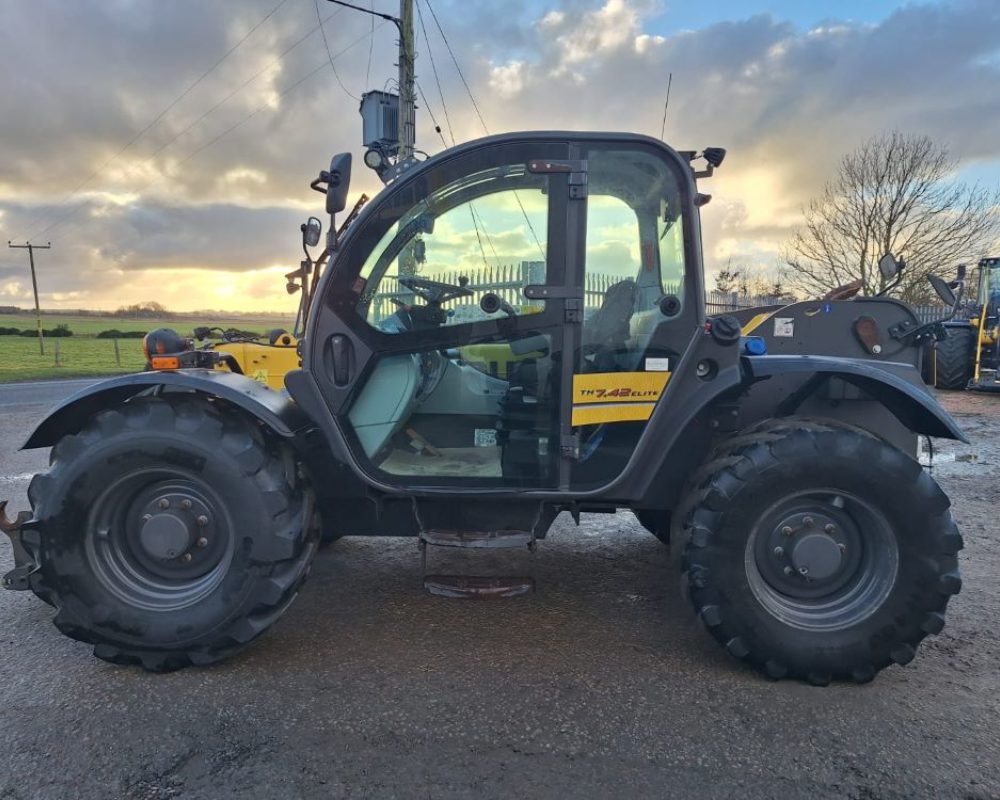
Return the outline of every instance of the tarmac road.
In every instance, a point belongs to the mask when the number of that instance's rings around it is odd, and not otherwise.
[[[243,655],[214,667],[157,675],[101,663],[50,625],[51,610],[29,593],[0,592],[0,728],[4,734],[0,798],[190,798],[471,797],[1000,798],[1000,548],[996,536],[997,477],[1000,466],[1000,398],[947,395],[947,400],[975,439],[972,447],[940,444],[945,458],[934,472],[950,495],[967,543],[962,562],[966,588],[952,603],[945,633],[926,641],[911,666],[888,668],[871,685],[818,688],[791,682],[770,683],[728,657],[698,628],[669,568],[666,550],[627,514],[586,517],[579,530],[562,518],[540,547],[533,566],[540,589],[534,597],[482,603],[434,598],[420,593],[418,556],[412,539],[344,540],[321,552],[307,587],[282,621]],[[77,387],[65,382],[26,389],[0,388],[0,495],[23,507],[29,474],[46,466],[47,453],[14,450],[51,401]],[[11,565],[9,543],[0,541],[0,569]]]

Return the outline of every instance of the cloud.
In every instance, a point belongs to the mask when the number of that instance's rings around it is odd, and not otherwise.
[[[238,273],[253,274],[245,292],[266,303],[267,266],[297,262],[298,222],[321,209],[308,184],[337,149],[360,150],[358,104],[333,81],[310,0],[290,0],[133,144],[125,146],[274,7],[274,0],[209,5],[195,0],[118,2],[38,0],[12,5],[5,15],[6,45],[0,49],[0,143],[0,235],[52,238],[53,249],[40,258],[43,301],[112,307],[147,296],[153,279],[177,272],[178,304],[201,305],[194,273],[229,287],[234,308],[242,302]],[[706,258],[710,271],[732,259],[770,265],[805,200],[817,191],[840,157],[869,135],[891,128],[923,133],[946,144],[963,163],[1000,163],[1000,5],[992,0],[905,5],[876,24],[832,18],[808,31],[764,13],[690,30],[672,31],[670,9],[648,0],[561,0],[542,9],[534,2],[479,3],[436,0],[435,8],[492,132],[523,129],[623,129],[659,135],[668,73],[674,76],[665,136],[682,150],[716,144],[730,148],[727,162],[703,188],[715,198],[702,212]],[[432,47],[457,138],[482,136],[482,128],[425,6],[430,47],[419,37],[417,75],[439,123],[445,124],[427,51]],[[326,24],[333,53],[359,42],[336,62],[342,81],[356,95],[366,84],[370,18],[344,10]],[[393,74],[395,31],[387,24],[375,31],[369,87],[381,87]],[[19,262],[7,256],[0,267],[0,304],[23,301],[25,276]],[[426,107],[418,111],[418,141],[429,150],[438,146]],[[355,193],[379,189],[373,175],[361,167],[355,170]],[[279,276],[270,299],[280,302],[284,289]]]

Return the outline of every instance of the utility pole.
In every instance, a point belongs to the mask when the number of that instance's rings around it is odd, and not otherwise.
[[[399,150],[396,164],[401,164],[413,157],[415,146],[415,93],[413,0],[400,0],[400,16],[399,29],[400,39],[398,56],[400,105],[398,128]],[[415,241],[411,240],[399,254],[398,273],[401,277],[417,275],[417,263],[415,251]]]
[[[414,0],[400,0],[399,18],[342,0],[328,0],[332,3],[381,18],[391,22],[396,26],[399,34],[398,73],[399,108],[396,137],[398,142],[394,152],[396,168],[413,158],[415,151],[415,115],[416,103],[415,70]],[[417,272],[417,262],[415,250],[415,241],[410,241],[398,255],[398,276],[414,276]]]
[[[29,253],[29,258],[33,288],[39,346],[41,355],[45,356],[41,317],[40,312],[38,289],[33,253],[34,249],[50,249],[52,244],[40,245],[33,245],[30,241],[23,245],[14,245],[8,239],[8,247],[12,249],[27,249]]]
[[[414,156],[415,140],[415,108],[416,104],[414,63],[415,57],[413,14],[413,0],[400,0],[399,32],[400,36],[399,53],[399,75],[400,111],[398,125],[399,153],[397,162],[402,162]]]

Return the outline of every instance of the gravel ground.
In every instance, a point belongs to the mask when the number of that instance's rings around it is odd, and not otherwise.
[[[419,561],[413,540],[344,540],[321,552],[307,587],[282,621],[244,654],[220,665],[158,676],[102,663],[54,629],[49,608],[28,593],[0,592],[0,640],[3,644],[0,721],[6,740],[0,773],[0,798],[103,798],[554,797],[625,797],[1000,798],[1000,546],[997,541],[997,477],[1000,473],[1000,396],[945,394],[941,399],[967,429],[973,445],[936,442],[934,473],[949,494],[967,545],[961,559],[966,588],[951,603],[946,631],[924,643],[912,665],[887,669],[871,685],[818,688],[791,682],[770,683],[730,658],[696,626],[661,546],[626,513],[585,517],[579,530],[561,518],[531,564],[541,589],[534,597],[483,604],[433,598],[419,591]],[[0,491],[22,507],[29,474],[45,465],[46,453],[13,450],[45,408],[23,396],[0,409]],[[0,542],[0,569],[11,563],[9,543]]]

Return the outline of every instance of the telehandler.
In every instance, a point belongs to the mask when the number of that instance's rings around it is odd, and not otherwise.
[[[948,321],[945,327],[946,336],[933,348],[929,382],[941,389],[1000,390],[1000,282],[1000,257],[982,258],[977,265],[977,299],[968,309],[968,319]]]
[[[30,510],[2,523],[13,543],[15,566],[2,580],[8,589],[29,589],[55,608],[55,625],[106,660],[160,671],[215,662],[241,649],[271,626],[295,599],[321,541],[348,535],[414,536],[425,558],[432,547],[534,549],[559,514],[632,512],[672,549],[697,618],[729,652],[775,679],[870,681],[885,666],[910,662],[921,639],[942,630],[947,602],[961,587],[957,557],[962,544],[944,493],[917,460],[918,436],[965,439],[919,378],[921,347],[940,327],[919,324],[907,305],[885,298],[805,302],[746,314],[706,317],[699,213],[709,197],[696,186],[723,162],[724,150],[677,151],[650,137],[616,133],[525,132],[490,137],[455,147],[397,171],[384,189],[338,229],[334,216],[346,209],[352,157],[341,153],[312,185],[325,193],[330,223],[323,253],[314,261],[307,253],[320,239],[319,219],[302,226],[307,259],[290,278],[302,290],[304,324],[294,344],[297,362],[278,391],[246,375],[234,353],[160,330],[146,341],[151,370],[98,383],[63,402],[29,435],[25,448],[51,448],[50,467],[29,484]],[[531,590],[529,578],[426,574],[423,585],[434,593],[456,597],[511,596]],[[482,251],[523,258],[516,287],[472,284],[457,261],[464,244],[478,240]],[[589,275],[615,277],[596,298]],[[888,255],[879,265],[891,277],[900,266]]]

